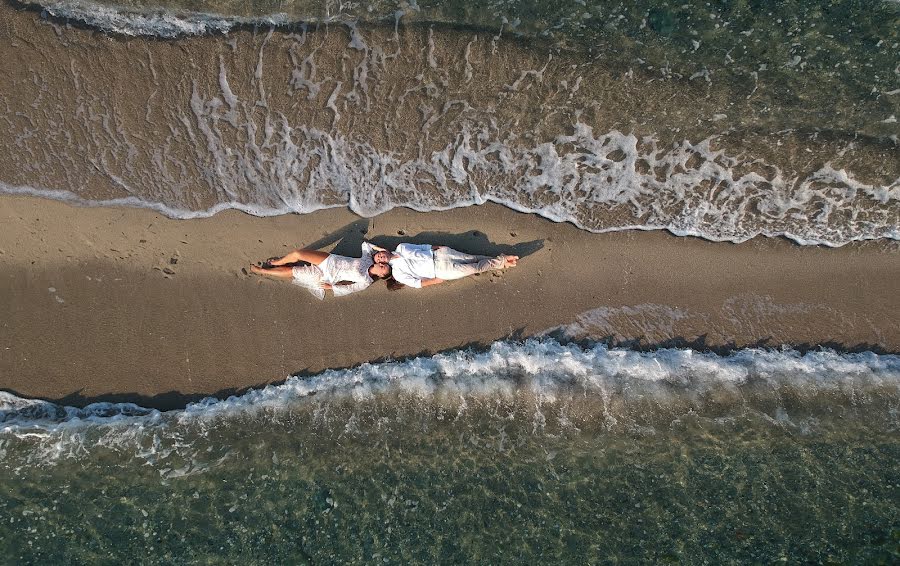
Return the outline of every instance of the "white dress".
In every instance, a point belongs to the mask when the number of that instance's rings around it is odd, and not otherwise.
[[[342,296],[363,290],[374,282],[367,272],[374,262],[372,257],[375,251],[371,244],[364,242],[361,247],[362,257],[355,258],[331,254],[318,265],[297,266],[292,268],[293,283],[307,289],[320,300],[324,299],[325,291],[320,287],[321,283],[331,284],[335,296]],[[336,285],[341,282],[350,282],[350,285]]]

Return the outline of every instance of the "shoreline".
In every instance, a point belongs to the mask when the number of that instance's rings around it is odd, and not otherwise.
[[[802,351],[823,346],[842,351],[900,352],[900,326],[893,315],[900,305],[895,282],[900,280],[898,242],[882,240],[848,244],[839,248],[800,246],[784,238],[757,238],[741,244],[719,243],[657,231],[592,233],[493,204],[427,214],[400,208],[367,220],[341,208],[300,215],[254,217],[231,209],[209,218],[174,220],[148,209],[86,208],[34,197],[2,196],[0,200],[0,261],[6,268],[0,289],[0,389],[75,407],[98,401],[134,402],[145,407],[173,409],[208,396],[223,397],[306,374],[389,358],[400,359],[467,347],[482,348],[499,339],[522,339],[550,332],[574,340],[600,340],[637,349],[677,346],[720,352],[746,347],[792,347]],[[363,236],[385,246],[405,241],[429,242],[485,254],[516,252],[523,256],[518,268],[447,283],[431,289],[388,292],[380,282],[360,294],[318,301],[306,291],[286,283],[243,275],[240,269],[252,262],[305,245],[355,256]]]

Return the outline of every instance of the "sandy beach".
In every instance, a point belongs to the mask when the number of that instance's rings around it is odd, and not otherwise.
[[[0,554],[14,564],[173,563],[323,564],[899,563],[900,503],[900,86],[897,63],[900,5],[896,0],[805,2],[538,2],[273,2],[78,0],[0,4]],[[302,247],[357,258],[365,241],[391,249],[402,243],[441,245],[484,256],[518,255],[518,265],[422,289],[390,290],[383,281],[351,296],[318,298],[302,286],[253,274],[252,266]]]
[[[424,214],[401,209],[367,220],[340,208],[305,215],[257,218],[232,210],[207,219],[173,220],[148,210],[124,208],[87,208],[27,197],[0,198],[0,261],[4,267],[0,295],[0,387],[19,396],[44,398],[70,406],[99,401],[128,401],[168,410],[211,395],[220,397],[283,380],[289,376],[464,347],[482,347],[502,338],[518,340],[548,332],[644,348],[685,345],[719,351],[748,346],[900,351],[897,282],[900,278],[900,259],[895,242],[858,243],[838,248],[802,247],[785,240],[760,238],[741,244],[717,243],[660,232],[625,232],[594,234],[495,205]],[[363,237],[388,247],[402,241],[433,242],[480,254],[519,253],[520,267],[419,290],[388,291],[381,282],[360,294],[318,301],[302,288],[241,273],[251,263],[304,245],[354,256]]]

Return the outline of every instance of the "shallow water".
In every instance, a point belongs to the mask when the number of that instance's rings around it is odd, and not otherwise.
[[[209,215],[229,207],[269,216],[343,205],[367,216],[400,206],[429,211],[495,201],[591,230],[660,229],[717,240],[785,235],[802,244],[840,245],[860,239],[900,239],[900,160],[898,154],[900,3],[889,1],[683,3],[677,7],[658,2],[200,2],[71,2],[0,5],[0,144],[0,192],[44,196],[90,205],[119,204],[150,207],[181,219]],[[0,553],[16,562],[226,561],[273,562],[774,562],[897,562],[899,542],[900,363],[894,355],[742,350],[725,357],[684,349],[643,353],[543,340],[328,372],[225,400],[213,400],[165,413],[129,405],[63,407],[0,394]],[[629,310],[596,308],[556,334],[576,339],[638,330],[649,339],[690,314],[652,303]],[[790,325],[792,313],[751,301],[726,305],[744,313],[735,320]],[[828,325],[859,323],[834,314]]]
[[[79,411],[4,396],[0,440],[3,491],[0,545],[5,555],[29,561],[131,560],[145,552],[164,561],[206,560],[386,562],[659,561],[893,561],[897,556],[900,367],[897,356],[745,350],[723,357],[680,349],[641,354],[598,346],[586,348],[545,340],[496,344],[486,352],[456,352],[299,378],[240,397],[162,414],[124,405],[100,405]]]
[[[497,421],[486,431],[455,423],[430,423],[428,430],[376,440],[335,433],[311,441],[301,425],[272,425],[253,433],[234,431],[218,441],[230,444],[216,452],[221,462],[205,474],[166,478],[159,466],[122,465],[115,453],[47,468],[26,468],[3,480],[3,551],[8,558],[58,561],[130,560],[149,554],[163,560],[223,559],[340,561],[441,562],[601,561],[616,560],[685,561],[857,561],[897,559],[897,437],[861,426],[830,433],[797,434],[751,414],[724,425],[702,419],[687,419],[672,430],[650,434],[571,433],[558,436],[531,433]]]
[[[5,46],[0,69],[10,80],[0,93],[5,108],[0,180],[4,192],[36,194],[80,202],[149,206],[179,217],[205,216],[230,207],[266,216],[343,205],[367,216],[399,206],[430,211],[493,201],[592,230],[661,229],[718,240],[742,241],[758,234],[788,236],[802,243],[843,244],[857,239],[898,238],[900,71],[896,67],[900,10],[896,2],[783,5],[779,10],[740,1],[721,9],[698,3],[671,8],[651,3],[630,5],[562,3],[489,4],[475,10],[466,3],[406,4],[279,4],[277,19],[269,2],[232,14],[232,4],[158,5],[99,11],[88,2],[47,3],[45,12],[3,9]]]

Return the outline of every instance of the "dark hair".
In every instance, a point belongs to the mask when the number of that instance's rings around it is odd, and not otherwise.
[[[386,278],[386,285],[388,289],[392,291],[397,291],[407,286],[399,282],[391,276]]]
[[[373,263],[367,270],[367,273],[372,280],[375,281],[386,279],[384,280],[392,279],[392,270],[390,264],[385,264],[388,268],[388,275],[384,276],[376,275],[370,271],[373,266],[378,264]]]

